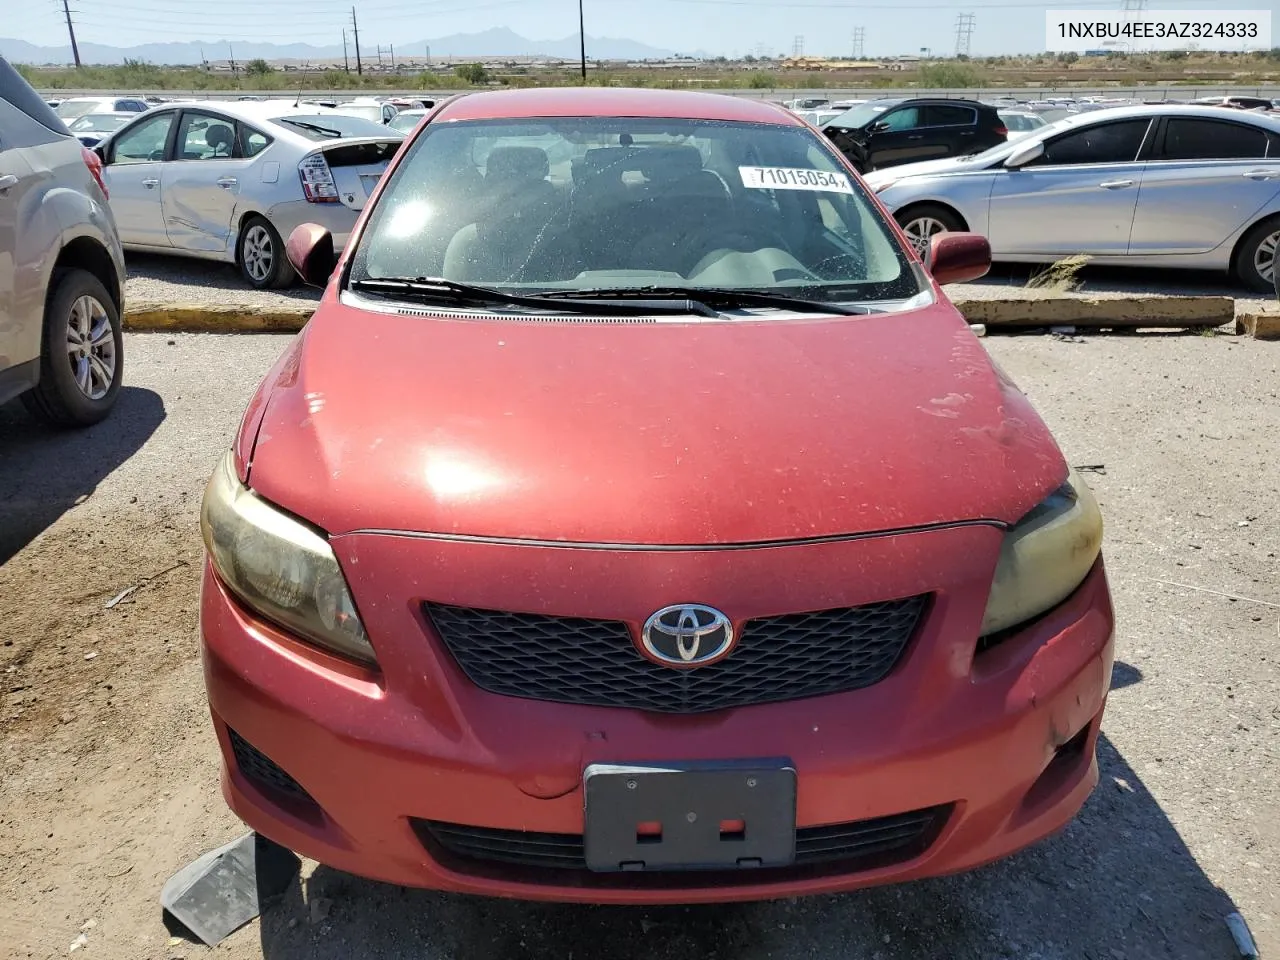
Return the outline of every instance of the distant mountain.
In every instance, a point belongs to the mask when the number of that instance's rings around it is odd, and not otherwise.
[[[219,40],[203,42],[152,43],[123,48],[83,42],[79,44],[82,63],[88,64],[122,64],[127,58],[159,65],[196,65],[204,58],[221,62],[233,55],[240,62],[258,58],[269,60],[334,60],[343,57],[342,45],[316,46],[302,43],[284,44]],[[424,57],[429,46],[432,58],[462,57],[545,56],[570,60],[579,57],[579,39],[577,34],[558,40],[530,40],[506,28],[493,28],[477,33],[459,34],[395,46],[399,54],[416,58]],[[594,37],[587,35],[587,52],[590,59],[633,60],[666,58],[674,52],[626,39]],[[70,46],[37,46],[20,39],[0,38],[0,54],[12,62],[36,65],[72,63]],[[362,52],[373,47],[362,43]]]

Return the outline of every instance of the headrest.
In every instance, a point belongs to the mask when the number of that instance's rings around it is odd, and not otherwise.
[[[205,131],[205,141],[208,146],[215,149],[231,146],[234,140],[234,135],[231,128],[224,124],[212,124]]]
[[[648,181],[660,180],[669,181],[683,178],[702,171],[702,156],[698,149],[692,146],[655,146],[642,149],[638,156],[639,166]]]
[[[534,147],[496,147],[489,153],[486,163],[486,180],[498,180],[531,182],[541,180],[549,175],[549,160],[545,150]]]

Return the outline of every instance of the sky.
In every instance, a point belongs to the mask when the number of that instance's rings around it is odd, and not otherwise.
[[[955,52],[957,18],[961,12],[975,15],[970,49],[973,56],[1043,52],[1045,9],[1120,10],[1121,0],[755,0],[583,0],[587,36],[623,37],[666,49],[731,56],[760,52],[791,54],[800,36],[806,55],[850,56],[856,28],[864,30],[863,53],[869,57],[914,53],[928,47],[936,56]],[[124,47],[148,42],[238,40],[340,44],[342,27],[350,21],[351,0],[70,0],[78,40]],[[355,0],[362,45],[393,44],[505,26],[535,41],[577,35],[577,0]],[[8,9],[0,20],[0,34],[40,45],[66,45],[67,35],[61,0],[1,0]],[[1271,9],[1274,29],[1280,30],[1280,0],[1149,0],[1148,9]]]

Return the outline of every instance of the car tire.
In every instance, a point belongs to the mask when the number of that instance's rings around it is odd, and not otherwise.
[[[34,416],[52,425],[72,427],[92,425],[104,419],[114,406],[120,387],[123,369],[123,338],[120,314],[107,290],[97,277],[81,269],[64,269],[55,272],[46,304],[43,328],[39,383],[22,397],[25,406]]]
[[[263,217],[254,215],[246,220],[239,234],[236,251],[236,263],[243,279],[256,289],[284,288],[293,285],[297,275],[288,259],[284,241],[269,221]]]
[[[1245,286],[1257,292],[1274,293],[1277,289],[1274,277],[1274,268],[1277,256],[1280,252],[1280,217],[1273,217],[1254,226],[1243,238],[1237,252],[1234,269],[1237,279]]]
[[[903,209],[895,214],[895,218],[904,232],[922,258],[926,255],[931,238],[938,233],[962,231],[966,229],[958,215],[948,208],[934,204],[922,204]]]

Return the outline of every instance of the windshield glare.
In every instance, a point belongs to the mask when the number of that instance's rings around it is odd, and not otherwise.
[[[895,102],[871,101],[857,106],[831,119],[826,125],[840,128],[853,129],[858,129],[863,127],[892,106]]]
[[[828,146],[807,128],[683,120],[568,119],[525,121],[462,121],[431,126],[416,139],[384,188],[353,257],[350,279],[434,277],[520,292],[681,286],[762,290],[831,301],[907,299],[921,290],[904,252],[859,184],[851,180]]]

